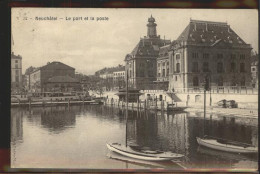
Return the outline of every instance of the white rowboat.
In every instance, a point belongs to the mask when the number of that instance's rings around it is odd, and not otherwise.
[[[197,140],[198,144],[206,147],[214,149],[228,152],[241,153],[256,153],[258,152],[258,148],[257,147],[249,146],[241,146],[229,144],[224,144],[220,143],[215,139],[204,139],[197,137]]]
[[[137,159],[151,161],[169,161],[175,159],[181,158],[185,155],[169,152],[147,151],[139,151],[135,150],[130,146],[120,145],[122,144],[116,143],[107,143],[107,148],[112,151],[120,154],[125,156]]]

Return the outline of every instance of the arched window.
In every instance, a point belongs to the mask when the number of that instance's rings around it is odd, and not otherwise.
[[[176,66],[176,72],[179,73],[180,71],[180,63],[177,63]]]
[[[236,63],[235,62],[231,62],[231,70],[229,71],[234,72],[235,72],[236,68]]]
[[[203,65],[203,72],[208,72],[209,70],[209,66],[208,62],[204,62]]]
[[[194,76],[196,77],[193,77],[193,86],[199,86],[198,77]]]
[[[240,72],[245,72],[245,63],[240,63]]]
[[[192,71],[193,72],[198,72],[198,62],[193,62]]]
[[[223,78],[220,76],[218,79],[218,86],[223,86]]]
[[[165,77],[165,69],[163,69],[163,77]]]
[[[218,62],[217,67],[217,71],[218,73],[222,73],[223,71],[223,63],[222,62]]]

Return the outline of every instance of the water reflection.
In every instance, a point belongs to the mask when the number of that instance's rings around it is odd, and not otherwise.
[[[25,158],[29,154],[38,158],[37,164],[40,167],[57,167],[61,165],[67,168],[73,167],[94,168],[122,168],[126,162],[118,157],[107,158],[107,150],[104,144],[108,141],[119,141],[124,144],[126,138],[125,121],[125,110],[121,109],[104,106],[71,106],[70,108],[63,106],[57,107],[33,108],[30,110],[27,108],[13,108],[11,112],[11,126],[12,158],[18,164],[23,164],[30,168],[31,161]],[[133,144],[155,150],[171,151],[185,155],[183,163],[187,168],[199,168],[203,167],[218,168],[228,168],[237,167],[238,164],[245,164],[240,168],[247,167],[249,162],[253,168],[257,168],[257,156],[253,156],[234,154],[216,151],[198,146],[196,141],[196,137],[206,135],[257,145],[258,139],[258,134],[257,119],[248,121],[248,119],[244,118],[227,117],[223,115],[211,114],[207,114],[205,122],[203,118],[203,113],[166,113],[147,111],[129,110],[127,125],[127,140],[129,144]],[[52,158],[57,160],[63,158],[68,160],[64,160],[55,161],[50,164],[45,162],[43,166],[43,159]],[[38,142],[43,142],[47,139],[53,143],[47,148]],[[170,164],[163,167],[177,169],[176,165]],[[134,168],[138,165],[148,169],[152,167],[135,163]],[[31,135],[37,135],[37,143],[34,140]],[[37,151],[29,151],[34,148]],[[49,153],[49,157],[44,155]],[[127,162],[132,161],[127,158]]]
[[[59,133],[67,129],[75,126],[76,122],[76,117],[77,111],[75,110],[71,110],[68,108],[57,107],[55,108],[48,108],[44,109],[41,113],[41,125],[45,128],[47,128],[50,132],[55,133]]]

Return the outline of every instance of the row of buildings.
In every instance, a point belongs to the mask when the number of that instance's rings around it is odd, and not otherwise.
[[[104,89],[105,90],[117,90],[125,86],[125,66],[121,65],[119,65],[116,67],[104,68],[96,72],[95,71],[95,75],[101,78],[101,82]]]
[[[202,88],[205,83],[205,78],[210,79],[210,84],[211,88],[223,89],[226,88],[247,88],[258,87],[258,63],[258,59],[251,64],[251,52],[252,48],[250,44],[245,43],[231,28],[226,22],[218,22],[191,20],[188,25],[175,41],[160,38],[156,31],[157,24],[152,16],[148,19],[147,30],[147,35],[140,39],[136,46],[131,53],[126,55],[125,60],[125,68],[128,73],[130,86],[140,89],[163,89],[173,91],[178,91],[183,92],[191,90],[196,90]],[[252,77],[252,71],[254,75]]]

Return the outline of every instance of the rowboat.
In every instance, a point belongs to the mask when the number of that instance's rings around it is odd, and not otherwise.
[[[140,160],[135,158],[131,158],[126,156],[121,155],[117,153],[109,151],[107,154],[107,157],[110,159],[118,161],[125,162],[126,164],[130,164],[144,167],[155,168],[159,168],[163,169],[171,167],[171,169],[177,170],[181,170],[186,169],[186,167],[182,165],[183,164],[179,161],[172,160],[170,161],[156,161]],[[127,165],[126,165],[127,167],[129,166]]]
[[[170,152],[155,151],[145,150],[136,149],[136,148],[129,146],[122,145],[118,143],[107,143],[107,148],[112,151],[120,154],[125,156],[141,160],[154,161],[168,161],[176,159],[180,159],[180,158],[184,157],[184,155]]]
[[[257,153],[259,148],[251,146],[244,144],[231,143],[232,142],[223,143],[219,142],[215,139],[204,139],[197,137],[197,140],[198,144],[203,146],[217,150],[226,151],[226,152],[243,153]]]

